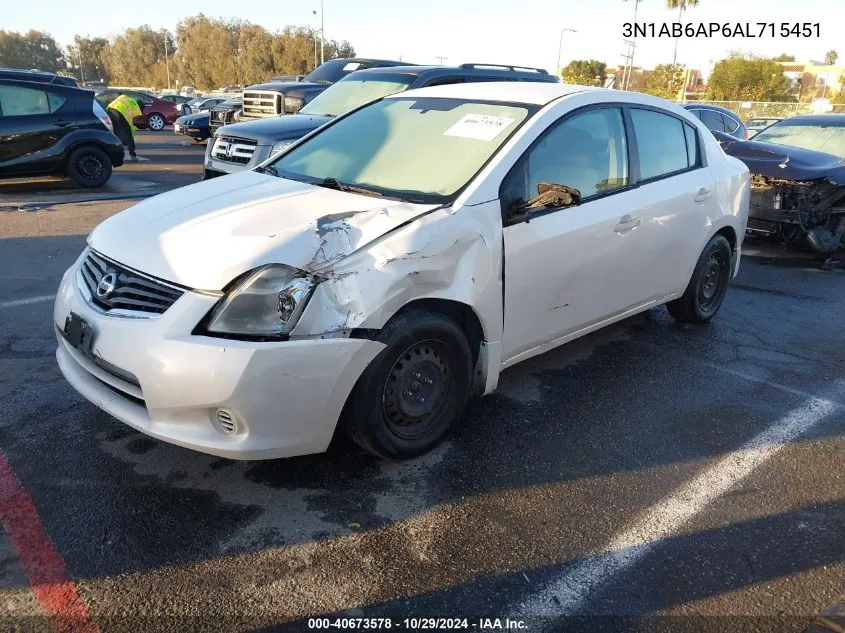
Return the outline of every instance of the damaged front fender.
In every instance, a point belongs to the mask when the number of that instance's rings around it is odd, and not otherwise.
[[[501,341],[502,319],[501,252],[502,245],[501,224],[497,202],[459,208],[442,208],[418,218],[335,263],[330,270],[319,272],[326,279],[318,285],[292,336],[325,336],[358,328],[379,329],[395,314],[410,302],[423,299],[441,299],[459,302],[471,307],[479,318],[486,341]]]

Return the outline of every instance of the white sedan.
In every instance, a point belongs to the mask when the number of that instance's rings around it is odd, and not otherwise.
[[[725,155],[703,124],[679,106],[644,94],[528,82],[461,84],[422,89],[386,97],[319,128],[258,169],[206,181],[151,198],[103,222],[90,235],[87,247],[62,279],[54,307],[58,364],[69,383],[94,404],[131,426],[161,440],[224,457],[252,460],[325,451],[338,423],[359,445],[384,458],[407,458],[430,450],[461,417],[468,397],[493,392],[502,369],[619,320],[664,303],[677,320],[704,324],[715,315],[738,268],[749,205],[749,173],[741,162]]]

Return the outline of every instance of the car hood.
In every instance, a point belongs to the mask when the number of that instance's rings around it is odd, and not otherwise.
[[[286,264],[310,272],[320,271],[385,234],[438,207],[433,205],[414,204],[339,191],[249,171],[245,171],[177,189],[146,200],[104,221],[89,236],[89,245],[102,254],[130,267],[159,278],[199,290],[220,290],[243,272],[268,263]]]
[[[269,82],[261,84],[252,85],[244,89],[244,92],[255,90],[267,90],[279,92],[287,92],[288,90],[307,87],[326,87],[328,85],[309,82],[298,82],[291,81],[287,82]]]
[[[217,134],[222,135],[255,140],[261,145],[271,145],[279,141],[294,138],[299,138],[319,127],[333,118],[331,117],[297,114],[293,114],[231,124],[221,127]]]
[[[821,152],[750,140],[722,143],[723,148],[726,153],[744,162],[751,172],[772,178],[803,181],[826,179],[836,185],[845,185],[845,159]]]
[[[208,124],[209,114],[208,112],[204,112],[198,113],[180,116],[176,121],[177,124],[182,125],[189,125]]]

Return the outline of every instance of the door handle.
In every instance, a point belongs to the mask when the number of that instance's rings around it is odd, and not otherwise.
[[[701,187],[696,193],[694,197],[694,202],[703,202],[709,198],[712,193],[712,189]]]
[[[627,214],[620,219],[620,221],[614,227],[614,231],[618,233],[624,233],[629,231],[637,227],[641,224],[641,218],[635,218]]]
[[[67,126],[71,124],[71,121],[61,119],[54,121],[54,125],[58,127],[63,127]]]

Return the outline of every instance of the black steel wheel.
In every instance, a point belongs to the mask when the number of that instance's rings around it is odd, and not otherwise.
[[[678,321],[701,324],[710,321],[718,311],[724,299],[731,276],[732,268],[732,250],[730,244],[723,235],[717,234],[708,242],[697,263],[685,292],[680,298],[666,304],[671,315]]]
[[[386,346],[360,376],[344,410],[342,423],[348,435],[358,444],[375,455],[392,459],[406,459],[426,452],[439,443],[450,427],[462,415],[469,393],[473,361],[471,349],[462,330],[443,314],[420,310],[409,310],[394,317],[379,333],[377,340]]]
[[[108,156],[97,147],[88,146],[74,150],[68,158],[67,173],[76,183],[83,187],[100,187],[108,181],[112,172],[112,163]]]

